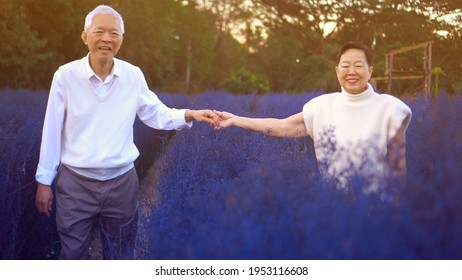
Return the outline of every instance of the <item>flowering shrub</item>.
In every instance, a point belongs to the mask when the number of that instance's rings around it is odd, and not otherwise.
[[[429,101],[422,98],[403,100],[412,108],[413,116],[407,135],[407,157],[408,175],[405,183],[390,181],[385,191],[364,194],[362,178],[352,178],[353,182],[348,189],[339,190],[320,178],[312,142],[309,138],[297,139],[274,138],[236,128],[215,131],[206,124],[196,123],[192,129],[175,132],[161,132],[148,129],[137,121],[135,125],[135,140],[141,151],[142,170],[146,170],[156,158],[160,171],[159,177],[151,182],[156,198],[152,204],[142,205],[146,208],[141,218],[137,254],[139,258],[154,259],[461,259],[462,242],[459,237],[462,232],[462,187],[462,162],[459,158],[462,153],[462,99],[440,96]],[[1,181],[0,206],[0,259],[56,258],[59,251],[59,244],[53,219],[47,219],[36,212],[34,201],[36,188],[34,178],[38,157],[42,124],[47,95],[30,92],[15,92],[4,90],[0,92],[0,140],[3,148],[0,153]],[[303,105],[317,94],[290,95],[286,94],[250,95],[233,96],[225,93],[210,92],[199,96],[173,95],[158,95],[169,107],[210,108],[229,111],[243,116],[274,117],[285,117],[301,111]]]
[[[406,184],[390,181],[385,192],[365,194],[361,179],[342,192],[319,178],[312,142],[308,139],[277,139],[233,128],[217,132],[199,123],[190,131],[182,131],[176,134],[162,158],[163,168],[160,181],[158,202],[149,218],[149,244],[144,257],[151,259],[460,259],[462,246],[459,236],[462,231],[461,205],[462,191],[460,187],[462,164],[459,158],[462,153],[461,139],[462,99],[442,96],[435,100],[407,100],[414,114],[408,133],[408,175]],[[244,115],[268,117],[283,117],[301,111],[302,105],[314,95],[304,94],[299,96],[275,95],[242,98],[223,95],[206,95],[196,98],[195,103]]]
[[[43,94],[26,91],[15,91],[3,90],[0,94],[0,149],[0,225],[0,259],[29,259],[39,255],[43,256],[47,254],[45,246],[49,246],[53,238],[53,224],[46,219],[41,217],[35,209],[35,195],[36,185],[34,177],[38,161],[41,131],[46,101]]]

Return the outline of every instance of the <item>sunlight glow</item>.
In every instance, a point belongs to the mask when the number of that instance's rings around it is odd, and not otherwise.
[[[327,21],[329,22],[323,22],[319,23],[319,27],[323,30],[323,36],[326,37],[331,33],[333,32],[336,27],[336,23],[331,21]]]
[[[438,30],[435,32],[438,36],[445,37],[449,34],[449,31],[445,30]]]

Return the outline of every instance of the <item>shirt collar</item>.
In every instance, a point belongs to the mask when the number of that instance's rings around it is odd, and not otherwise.
[[[89,79],[94,76],[94,77],[98,77],[91,67],[89,61],[89,54],[90,56],[89,52],[84,59],[87,75],[88,79]],[[115,57],[114,59],[114,63],[113,67],[109,76],[114,75],[120,77],[120,69],[118,63],[118,61]]]

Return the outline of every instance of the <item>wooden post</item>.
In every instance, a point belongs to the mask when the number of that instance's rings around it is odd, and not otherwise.
[[[387,93],[392,94],[392,79],[400,80],[423,79],[423,93],[427,98],[431,91],[432,60],[432,41],[426,42],[390,51],[389,53],[385,54],[386,69],[385,70],[384,77],[378,77],[372,78],[375,82],[381,80],[385,80],[387,87]],[[410,74],[405,76],[399,75],[394,76],[392,72],[397,72],[393,69],[394,67],[394,55],[396,54],[405,53],[417,49],[423,49],[424,53],[423,60],[423,71],[416,71],[412,69],[398,71],[401,73],[407,73]]]
[[[188,39],[187,51],[186,68],[185,81],[188,92],[191,90],[191,73],[192,49],[192,42],[190,35]]]
[[[393,58],[394,58],[393,54],[389,54],[388,57],[388,73],[387,88],[387,92],[388,94],[392,94],[392,90],[393,68]]]
[[[427,65],[428,73],[426,81],[428,89],[427,95],[426,97],[430,96],[431,94],[431,84],[432,66],[432,42],[429,42],[427,48]]]

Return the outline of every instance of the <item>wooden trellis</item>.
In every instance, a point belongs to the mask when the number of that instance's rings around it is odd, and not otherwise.
[[[385,81],[388,93],[392,93],[392,80],[413,80],[422,79],[423,92],[427,98],[430,94],[431,88],[432,60],[432,41],[429,41],[411,46],[405,47],[391,51],[385,55],[386,65],[385,73],[384,77],[375,77],[370,80],[376,87],[377,81]],[[422,68],[409,67],[407,68],[396,68],[394,64],[395,57],[396,55],[412,51],[417,49],[423,49]]]

